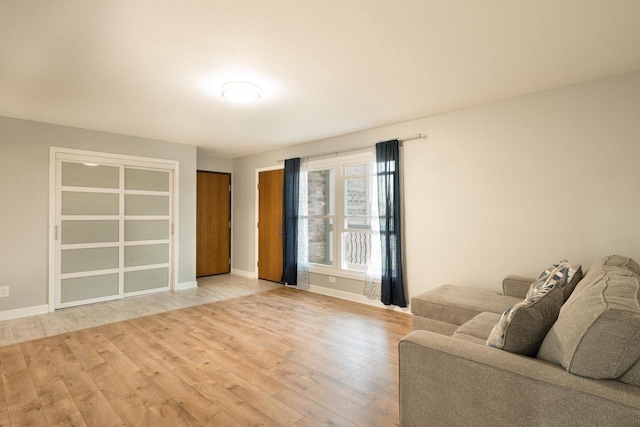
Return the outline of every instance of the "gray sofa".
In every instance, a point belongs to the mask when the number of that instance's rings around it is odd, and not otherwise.
[[[445,285],[412,298],[413,331],[399,342],[400,391],[400,423],[403,427],[432,426],[640,426],[640,266],[628,257],[611,256],[594,263],[584,277],[575,275],[575,291],[569,286],[558,316],[534,358],[484,345],[504,311],[522,301],[534,279],[511,275],[503,280],[503,293],[451,285]]]

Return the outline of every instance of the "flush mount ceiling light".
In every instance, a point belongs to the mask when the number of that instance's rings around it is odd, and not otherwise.
[[[222,96],[227,100],[238,103],[249,103],[258,101],[261,97],[261,90],[259,86],[251,83],[238,81],[224,83],[221,88]]]

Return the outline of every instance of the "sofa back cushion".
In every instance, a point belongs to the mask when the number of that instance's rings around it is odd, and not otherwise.
[[[594,264],[563,306],[557,320],[545,338],[538,353],[537,358],[561,365],[570,373],[597,379],[617,379],[627,372],[640,358],[640,266],[632,259],[615,255],[602,259]]]

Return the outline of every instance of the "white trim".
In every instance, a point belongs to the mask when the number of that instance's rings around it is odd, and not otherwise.
[[[180,163],[176,160],[152,158],[114,153],[103,152],[99,152],[60,147],[55,147],[51,146],[49,151],[53,154],[61,153],[65,154],[65,160],[80,161],[80,162],[87,161],[87,156],[95,159],[103,164],[114,164],[113,162],[114,158],[118,160],[126,160],[128,165],[138,167],[141,169],[152,169],[155,167],[148,164],[156,164],[161,168],[166,168],[167,165],[175,165]]]
[[[119,189],[104,188],[96,187],[88,187],[66,186],[61,186],[61,192],[77,192],[90,193],[113,194],[119,194]]]
[[[255,202],[254,200],[255,207],[254,226],[256,231],[255,234],[255,257],[254,262],[255,272],[253,278],[259,278],[259,269],[258,265],[259,255],[259,230],[258,226],[259,216],[259,173],[269,171],[275,170],[284,169],[284,165],[274,165],[276,166],[271,166],[259,168],[256,168],[255,173]]]
[[[125,221],[138,220],[169,220],[171,219],[171,215],[125,215],[124,218]]]
[[[164,244],[168,244],[170,243],[170,239],[157,239],[159,240],[155,240],[133,241],[125,241],[124,244],[125,247],[136,246],[149,245]]]
[[[136,266],[124,267],[124,272],[130,272],[148,270],[165,268],[169,268],[170,267],[170,263],[161,263],[159,264],[151,264]]]
[[[2,321],[21,318],[36,315],[49,313],[51,307],[47,304],[43,305],[33,306],[15,309],[3,311],[0,311],[0,321]]]
[[[257,277],[257,271],[253,272],[232,268],[231,273],[240,276],[248,278],[256,279]]]
[[[97,221],[109,220],[116,221],[120,219],[120,215],[61,215],[60,218],[63,221],[82,221],[99,220]]]
[[[75,300],[64,303],[60,303],[56,308],[57,309],[73,307],[80,305],[83,305],[96,303],[117,300],[122,298],[118,295],[109,295],[107,296],[94,298],[82,300]],[[54,311],[53,309],[49,311]]]
[[[168,285],[163,287],[155,288],[145,290],[126,293],[124,293],[123,298],[126,298],[139,296],[158,293],[161,292],[166,292],[170,290]]]
[[[309,263],[309,272],[311,273],[344,278],[348,279],[364,281],[367,273],[353,270],[338,269],[334,266],[328,266],[319,264]]]
[[[60,280],[68,279],[84,277],[89,277],[102,275],[115,274],[119,273],[120,269],[118,268],[114,268],[112,269],[94,270],[69,273],[65,273],[60,275]]]
[[[159,191],[137,190],[126,190],[125,188],[124,193],[126,195],[141,195],[162,196],[170,196],[170,192],[164,191]]]
[[[197,288],[199,286],[198,285],[197,281],[189,281],[191,282],[186,282],[178,283],[175,290],[177,291],[181,291],[191,289]]]
[[[349,292],[334,289],[316,285],[310,284],[309,292],[312,292],[345,300],[385,309],[411,315],[410,306],[403,308],[392,305],[393,306],[387,306],[378,301],[371,300],[363,295],[356,294]]]
[[[61,250],[84,249],[104,248],[113,247],[119,247],[119,242],[105,242],[103,243],[89,243],[67,244],[61,244]]]

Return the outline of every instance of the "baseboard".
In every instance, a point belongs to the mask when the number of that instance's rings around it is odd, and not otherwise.
[[[232,270],[232,274],[235,274],[243,277],[252,278],[254,279],[257,278],[256,273],[238,269],[233,268]]]
[[[349,292],[334,289],[316,285],[310,284],[309,291],[320,294],[334,297],[349,301],[386,309],[407,314],[411,314],[409,306],[404,308],[393,306],[387,306],[378,301],[371,300],[363,295],[360,295]]]
[[[49,307],[48,303],[43,305],[26,307],[22,308],[3,311],[0,311],[0,321],[15,319],[34,315],[45,314],[49,312]]]
[[[197,281],[192,281],[190,282],[185,282],[179,283],[176,289],[178,291],[186,290],[196,288],[197,286]]]

